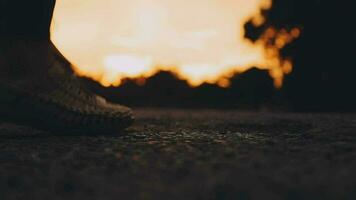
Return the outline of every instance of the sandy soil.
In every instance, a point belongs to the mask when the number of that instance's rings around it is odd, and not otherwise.
[[[29,128],[4,123],[0,124],[0,199],[37,199],[101,199],[237,199],[356,199],[356,114],[325,114],[251,113],[232,111],[223,111],[203,110],[198,111],[176,110],[141,109],[136,111],[137,121],[127,132],[117,135],[92,137],[78,136],[61,137]]]

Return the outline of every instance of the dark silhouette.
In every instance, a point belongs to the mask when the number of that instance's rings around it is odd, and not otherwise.
[[[356,71],[356,61],[355,57],[356,49],[356,25],[355,21],[356,17],[356,5],[355,1],[349,0],[336,1],[326,0],[274,0],[272,9],[264,12],[267,18],[267,22],[264,26],[257,28],[253,28],[249,22],[246,26],[248,32],[248,36],[253,40],[257,38],[266,28],[272,26],[278,28],[290,28],[296,26],[302,28],[302,36],[283,50],[283,55],[290,56],[294,59],[295,68],[292,74],[287,77],[283,91],[288,101],[292,103],[295,109],[303,111],[309,110],[320,111],[356,111],[356,97],[355,93],[356,81],[355,77]]]
[[[137,84],[135,80],[125,80],[123,85],[117,88],[115,87],[104,88],[94,81],[87,80],[88,87],[100,94],[114,101],[132,106],[149,107],[177,107],[200,108],[227,108],[250,109],[257,109],[272,104],[277,92],[274,88],[272,79],[269,76],[268,71],[260,70],[254,68],[242,74],[236,74],[231,80],[231,87],[227,88],[220,88],[219,86],[211,84],[204,84],[195,88],[190,87],[186,81],[180,80],[172,74],[168,72],[161,72],[152,77],[147,79],[145,85],[141,86]]]

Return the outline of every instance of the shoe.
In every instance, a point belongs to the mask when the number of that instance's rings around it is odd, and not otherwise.
[[[11,83],[0,80],[0,115],[3,120],[23,125],[30,126],[44,130],[48,130],[54,133],[62,135],[75,134],[113,134],[118,133],[131,125],[134,120],[133,115],[130,109],[124,106],[108,102],[103,98],[92,93],[83,86],[77,76],[65,67],[60,60],[56,60],[48,69],[45,75],[38,76],[33,80],[19,84]]]

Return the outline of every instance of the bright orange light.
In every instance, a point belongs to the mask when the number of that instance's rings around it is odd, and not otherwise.
[[[254,43],[245,38],[244,24],[252,18],[255,26],[263,24],[265,20],[260,13],[261,8],[266,9],[271,8],[271,0],[239,0],[192,0],[188,2],[179,0],[108,0],[104,1],[90,0],[62,0],[57,2],[52,32],[53,40],[58,47],[75,65],[75,70],[79,75],[89,77],[100,82],[105,86],[119,86],[124,78],[138,78],[138,84],[144,84],[144,79],[153,75],[161,70],[170,71],[182,79],[187,80],[191,86],[197,86],[205,82],[225,87],[230,85],[229,79],[234,73],[245,71],[252,67],[257,67],[261,69],[268,69],[275,82],[276,87],[281,87],[284,75],[292,71],[292,61],[282,59],[279,52],[282,48],[300,35],[300,29],[292,29],[291,31],[269,28],[258,41]]]

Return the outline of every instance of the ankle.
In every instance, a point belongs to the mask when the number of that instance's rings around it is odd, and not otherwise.
[[[41,39],[36,40],[34,39],[20,38],[12,39],[0,40],[0,79],[9,79],[19,77],[36,76],[36,74],[40,73],[47,69],[53,59],[50,49],[50,41]]]

